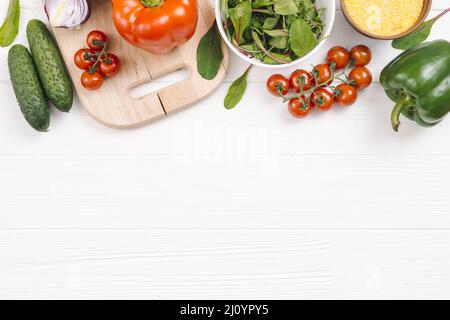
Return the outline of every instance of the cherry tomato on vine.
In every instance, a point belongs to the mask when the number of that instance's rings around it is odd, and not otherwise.
[[[307,91],[313,87],[313,80],[311,75],[308,71],[301,69],[296,69],[291,75],[289,79],[290,88],[298,93],[300,93],[301,89],[301,87],[303,91]]]
[[[327,90],[323,88],[318,88],[312,93],[311,98],[315,106],[321,110],[329,110],[333,105],[335,101],[334,102],[334,97],[332,93]]]
[[[268,80],[267,81],[267,88],[270,93],[276,96],[285,95],[287,94],[290,88],[289,84],[289,80],[282,75],[280,74],[275,74],[271,76],[270,76]]]
[[[100,72],[96,71],[92,73],[86,71],[82,73],[81,79],[81,83],[83,87],[89,90],[94,90],[98,89],[102,86],[104,79],[101,73]]]
[[[83,70],[89,70],[90,67],[94,65],[96,58],[97,57],[93,56],[95,53],[94,51],[87,49],[80,49],[75,53],[74,58],[74,62],[77,67]]]
[[[116,55],[108,53],[106,58],[103,59],[99,64],[99,70],[101,74],[105,77],[112,77],[114,76],[120,71],[121,67],[121,63],[119,59]]]
[[[355,67],[349,74],[349,79],[353,81],[355,86],[359,89],[362,89],[368,87],[372,82],[372,75],[370,71],[370,70],[365,67]]]
[[[297,118],[303,118],[307,116],[311,111],[314,107],[312,101],[309,99],[305,98],[305,96],[300,97],[302,98],[294,98],[289,101],[288,105],[288,109],[292,116],[296,117]]]
[[[95,30],[90,32],[87,36],[86,41],[89,48],[93,50],[100,51],[102,50],[105,44],[108,40],[107,36],[101,31]]]
[[[327,63],[329,64],[334,63],[336,67],[336,70],[344,68],[349,62],[350,60],[350,55],[347,49],[344,48],[340,46],[336,46],[331,48],[328,52],[327,57]]]
[[[364,45],[357,45],[351,49],[350,54],[355,66],[364,66],[370,63],[372,56],[371,50],[366,46]]]
[[[347,84],[341,84],[339,85],[338,85],[335,91],[335,100],[339,105],[343,106],[347,106],[351,105],[356,101],[357,97],[357,90],[354,86]]]
[[[331,84],[333,80],[332,77],[332,72],[330,66],[327,64],[320,64],[315,66],[312,73],[314,81],[316,85],[320,85]]]

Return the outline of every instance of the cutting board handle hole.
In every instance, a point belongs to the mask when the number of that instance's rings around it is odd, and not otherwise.
[[[158,78],[147,81],[149,82],[141,83],[129,89],[130,98],[138,100],[150,94],[158,91],[175,83],[185,80],[190,76],[190,72],[189,68],[182,68],[172,73],[162,76]]]

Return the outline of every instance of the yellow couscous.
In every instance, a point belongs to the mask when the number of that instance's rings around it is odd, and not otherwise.
[[[407,30],[416,22],[420,15],[424,5],[424,0],[343,0],[349,17],[362,29],[372,34],[379,36],[395,36]]]

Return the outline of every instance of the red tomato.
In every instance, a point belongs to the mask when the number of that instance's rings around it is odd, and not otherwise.
[[[315,106],[321,110],[328,110],[333,106],[334,102],[334,98],[332,93],[331,93],[327,90],[323,88],[317,88],[312,94],[311,98]]]
[[[359,45],[352,48],[350,54],[355,66],[364,66],[370,63],[372,56],[371,51],[367,46],[363,45]]]
[[[341,84],[337,86],[335,93],[335,100],[339,105],[343,106],[347,106],[351,105],[356,101],[357,97],[357,91],[355,87],[351,85],[345,84]]]
[[[329,64],[334,63],[336,68],[337,69],[335,70],[344,68],[349,62],[350,60],[350,55],[347,49],[344,48],[340,46],[335,46],[328,51],[327,58],[327,63]]]
[[[90,67],[93,66],[96,60],[95,54],[96,53],[91,50],[87,49],[80,49],[75,53],[74,58],[74,62],[77,67],[83,70],[89,70]]]
[[[97,71],[92,73],[86,71],[82,73],[81,79],[81,83],[83,87],[89,90],[94,90],[98,89],[102,86],[104,79],[102,75],[98,72]]]
[[[320,85],[331,84],[333,80],[332,77],[332,72],[330,66],[327,64],[320,64],[314,67],[312,74],[316,85]]]
[[[106,58],[102,60],[99,64],[99,70],[101,74],[105,77],[112,77],[114,76],[120,71],[121,67],[121,63],[119,59],[116,55],[107,53],[107,58]]]
[[[290,86],[289,85],[289,80],[284,77],[283,75],[279,74],[275,74],[271,76],[270,76],[268,80],[267,81],[267,88],[270,93],[276,96],[282,96],[287,94],[289,90]]]
[[[303,96],[300,98],[294,98],[289,101],[288,105],[288,109],[292,116],[296,117],[297,118],[303,118],[307,116],[311,111],[313,108],[313,104],[311,100],[306,98]]]
[[[355,86],[359,89],[362,89],[368,87],[372,82],[372,75],[370,71],[365,67],[356,67],[350,72],[349,77],[349,79],[353,81]]]
[[[97,51],[101,51],[108,40],[107,36],[102,31],[94,30],[89,33],[86,39],[87,44],[90,49]]]
[[[301,87],[303,91],[306,91],[312,88],[313,84],[313,80],[310,73],[308,71],[301,69],[296,69],[291,75],[289,80],[290,88],[298,93],[300,93],[300,89]]]

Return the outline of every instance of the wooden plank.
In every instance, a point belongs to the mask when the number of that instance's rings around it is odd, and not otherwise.
[[[405,231],[401,232],[348,230],[342,231],[254,230],[241,230],[145,231],[141,230],[121,231],[78,230],[0,232],[0,298],[85,298],[206,299],[247,299],[311,299],[315,298],[346,299],[398,299],[450,299],[450,280],[448,271],[450,267],[450,231],[433,232],[427,231]]]
[[[145,128],[124,132],[107,129],[90,120],[77,102],[69,115],[53,111],[50,134],[36,134],[22,119],[9,84],[6,63],[7,49],[0,48],[0,94],[2,98],[0,126],[0,298],[224,298],[325,298],[390,299],[450,298],[449,214],[450,148],[448,119],[436,128],[422,129],[404,120],[400,134],[391,132],[388,121],[391,104],[378,85],[361,94],[358,104],[346,110],[337,109],[325,114],[315,114],[305,121],[292,119],[277,99],[264,93],[264,83],[271,71],[256,68],[250,75],[249,89],[241,105],[230,112],[221,107],[227,85],[194,108]],[[365,41],[341,20],[339,11],[335,33],[319,54],[301,67],[320,62],[328,47],[334,44],[350,45]],[[396,53],[384,42],[368,42],[375,54],[371,68],[375,75]],[[18,42],[24,42],[25,22],[32,17],[43,17],[39,0],[22,0],[22,23]],[[447,20],[441,20],[433,30],[432,38],[448,38]],[[233,57],[228,84],[243,72],[245,65]],[[449,0],[434,0],[435,11],[449,6]],[[7,0],[0,0],[0,12],[6,12]],[[178,81],[178,77],[170,77],[160,83]]]
[[[61,156],[55,155],[3,156],[0,165],[0,175],[4,183],[0,183],[0,229],[97,228],[178,228],[182,229],[273,228],[356,228],[435,229],[450,228],[450,202],[448,196],[450,185],[450,156],[386,156],[342,155],[290,156],[255,154],[215,155],[204,156],[199,154],[164,156],[126,155],[85,155]]]

